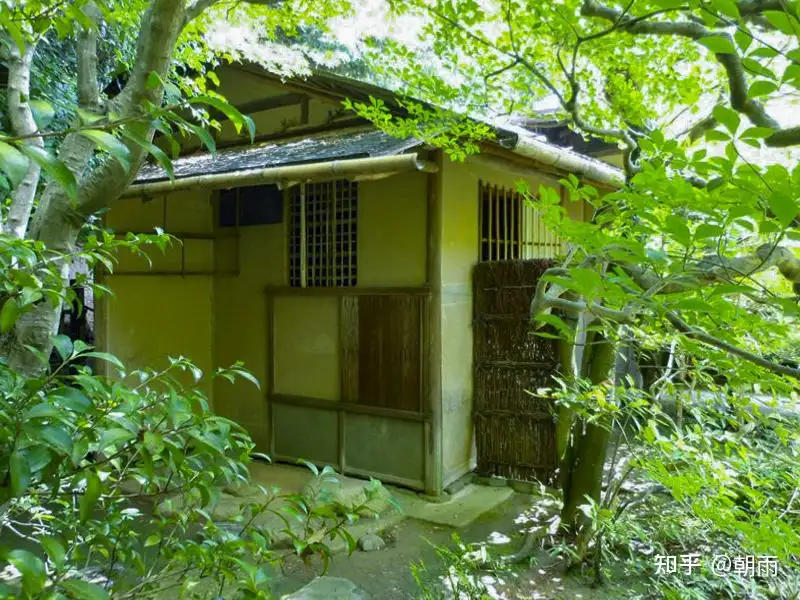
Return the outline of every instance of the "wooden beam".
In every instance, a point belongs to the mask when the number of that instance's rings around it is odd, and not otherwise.
[[[307,98],[305,94],[291,93],[275,96],[271,96],[260,98],[240,104],[236,107],[239,112],[246,115],[294,105],[301,105]],[[211,117],[221,123],[229,119],[222,111],[215,111],[211,113]]]
[[[257,135],[253,138],[255,143],[284,140],[288,138],[295,138],[323,133],[333,132],[356,128],[361,128],[371,125],[369,121],[359,117],[348,119],[349,120],[334,123],[309,126],[290,127],[284,131]],[[245,145],[241,139],[233,139],[217,143],[217,149],[222,149],[232,147],[240,147]],[[181,156],[193,154],[197,152],[197,148],[191,148],[181,152]]]
[[[428,364],[425,374],[427,389],[423,411],[430,414],[430,420],[425,423],[425,491],[430,497],[442,495],[443,485],[442,407],[441,370],[442,366],[441,341],[441,310],[442,298],[441,249],[443,186],[442,180],[443,154],[441,150],[435,150],[432,158],[439,168],[437,172],[428,174],[427,191],[427,262],[426,266],[427,284],[430,288],[431,294],[427,301],[425,332],[427,336],[422,340]]]
[[[358,296],[342,296],[340,300],[340,318],[339,323],[341,383],[341,398],[342,402],[358,403],[359,395],[359,325]]]

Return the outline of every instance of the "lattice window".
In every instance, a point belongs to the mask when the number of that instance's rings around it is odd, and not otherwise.
[[[292,188],[290,204],[289,267],[289,284],[294,287],[351,287],[357,284],[357,222],[358,184],[342,180],[329,182],[299,185]]]
[[[546,228],[538,212],[533,207],[526,203],[523,195],[511,189],[487,184],[480,180],[479,185],[479,215],[480,261],[512,260],[540,258],[552,258],[562,250],[562,242],[558,237]]]

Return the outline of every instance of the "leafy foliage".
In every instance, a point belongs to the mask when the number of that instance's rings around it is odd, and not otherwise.
[[[36,376],[22,374],[0,362],[0,530],[4,547],[0,559],[19,575],[15,583],[0,583],[4,597],[145,598],[172,590],[184,597],[268,597],[272,570],[289,554],[320,555],[327,565],[330,540],[340,536],[352,553],[356,542],[343,527],[369,512],[380,483],[374,481],[361,504],[349,506],[337,501],[329,489],[338,481],[329,467],[320,471],[310,464],[320,483],[308,494],[285,494],[250,483],[248,468],[254,444],[240,425],[214,414],[197,385],[186,387],[181,373],[188,373],[197,384],[204,374],[186,358],[174,358],[164,370],[127,371],[117,358],[60,335],[53,340],[59,363],[50,369],[47,355],[37,351],[43,367]],[[56,260],[40,243],[1,236],[0,281],[4,302],[0,311],[6,332],[37,302],[55,296],[75,303],[75,293],[63,294]],[[88,234],[81,257],[93,263],[106,263],[114,246],[138,247],[144,243],[166,243],[166,235],[123,241],[109,234]],[[226,489],[248,489],[231,522],[222,523],[214,515]],[[228,380],[243,378],[258,382],[237,363],[213,374]],[[87,363],[108,362],[111,376],[100,376]],[[276,550],[278,538],[289,540],[291,551]]]

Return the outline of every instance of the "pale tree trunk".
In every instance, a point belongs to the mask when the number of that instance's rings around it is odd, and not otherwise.
[[[563,494],[563,506],[561,514],[561,525],[573,534],[585,521],[578,506],[587,503],[587,497],[599,503],[601,491],[603,469],[611,431],[607,424],[595,424],[576,419],[571,424],[570,436],[560,465],[560,481]],[[615,361],[615,343],[593,331],[586,336],[581,359],[581,376],[587,378],[594,386],[608,380]]]
[[[38,129],[30,104],[30,84],[31,66],[36,47],[35,42],[29,44],[23,53],[14,42],[9,42],[8,69],[8,85],[7,100],[12,131],[15,136],[32,136]],[[40,164],[30,159],[28,168],[23,178],[17,185],[11,195],[11,202],[3,229],[4,233],[20,238],[25,237],[41,173]],[[40,148],[45,147],[41,137],[30,137],[25,143]]]
[[[126,142],[130,151],[131,170],[127,173],[116,160],[105,156],[97,166],[87,167],[94,150],[94,146],[79,134],[70,134],[63,142],[59,156],[76,175],[78,186],[77,204],[73,202],[57,182],[51,182],[46,186],[31,228],[31,237],[44,242],[50,252],[66,255],[74,250],[78,233],[90,215],[110,205],[131,182],[146,156],[146,151],[133,142]],[[134,69],[124,90],[112,103],[111,110],[120,116],[136,115],[145,100],[156,105],[160,104],[164,90],[147,86],[149,74],[154,72],[163,78],[167,72],[176,41],[186,21],[186,12],[183,0],[154,0],[143,15]],[[13,368],[27,374],[37,373],[42,367],[35,355],[26,349],[28,344],[48,355],[52,347],[51,337],[57,332],[62,304],[44,301],[21,318],[15,329],[7,351],[8,364]],[[82,99],[98,99],[96,75],[91,78],[91,65],[96,65],[96,36],[82,37],[78,59]],[[155,132],[148,122],[129,125],[131,131],[150,141]],[[63,259],[59,265],[64,285],[68,285],[69,263]]]

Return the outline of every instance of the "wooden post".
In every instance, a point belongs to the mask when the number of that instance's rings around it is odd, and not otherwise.
[[[267,406],[268,419],[269,449],[269,454],[271,458],[275,454],[275,421],[273,407],[273,396],[275,392],[274,361],[274,304],[275,296],[272,294],[266,294],[266,313],[265,317],[266,333],[266,348]]]
[[[423,410],[429,417],[425,426],[425,493],[431,496],[438,496],[442,494],[443,479],[441,360],[441,315],[442,293],[441,255],[443,183],[442,171],[443,163],[443,152],[437,149],[434,153],[435,164],[439,167],[436,173],[428,173],[427,198],[427,245],[426,284],[431,288],[431,294],[427,301],[425,336],[424,344],[428,361],[428,368],[426,369],[427,395],[423,404]]]

